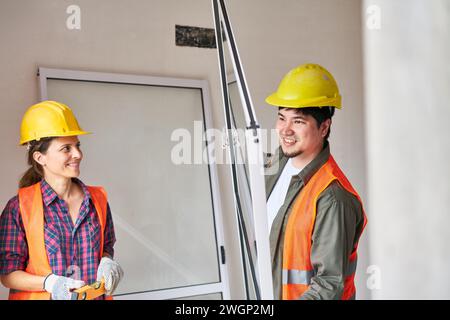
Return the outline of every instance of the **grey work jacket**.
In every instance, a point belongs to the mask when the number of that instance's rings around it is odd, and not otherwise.
[[[314,275],[311,280],[309,289],[302,295],[301,299],[309,300],[324,299],[340,299],[344,286],[344,279],[349,263],[348,259],[362,232],[364,219],[361,205],[357,198],[342,187],[339,182],[334,181],[322,192],[317,201],[317,213],[312,237],[311,256],[311,262],[314,269]],[[282,269],[284,234],[287,223],[294,201],[299,193],[321,166],[326,163],[330,155],[330,149],[327,142],[321,153],[302,170],[299,174],[292,177],[286,197],[273,222],[270,234],[270,246],[272,262],[272,272],[274,288],[274,299],[281,299],[282,285]],[[275,154],[266,162],[266,190],[268,199],[288,160],[279,148]]]

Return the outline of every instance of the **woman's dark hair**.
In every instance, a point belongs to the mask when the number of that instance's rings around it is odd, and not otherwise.
[[[331,119],[334,114],[335,108],[333,107],[307,107],[303,108],[295,108],[295,111],[304,115],[310,115],[315,119],[317,123],[317,127],[320,128],[320,126],[325,120],[330,119]],[[327,134],[324,138],[324,142],[327,141],[330,135],[331,127],[330,127]],[[279,107],[279,109],[286,109],[283,107]]]
[[[19,181],[19,188],[22,188],[30,186],[38,182],[42,179],[44,175],[42,166],[34,160],[33,156],[34,152],[39,152],[45,154],[49,148],[51,141],[55,138],[51,137],[46,138],[42,138],[38,141],[35,140],[28,142],[27,149],[28,147],[28,159],[27,161],[30,166]]]

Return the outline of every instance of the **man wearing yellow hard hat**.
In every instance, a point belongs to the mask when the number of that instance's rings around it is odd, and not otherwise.
[[[268,104],[278,107],[278,115],[276,126],[279,137],[280,147],[275,154],[268,169],[277,168],[275,173],[266,175],[267,206],[268,212],[274,293],[275,299],[300,299],[305,300],[328,299],[355,299],[356,294],[354,280],[356,270],[358,241],[367,222],[361,199],[335,161],[330,152],[329,137],[332,117],[336,108],[341,110],[341,98],[336,81],[326,69],[316,64],[305,64],[295,68],[285,75],[280,84],[277,91],[266,98]]]
[[[72,290],[97,281],[103,282],[108,296],[102,295],[99,299],[109,298],[124,274],[117,261],[113,261],[115,237],[114,227],[106,194],[103,188],[88,186],[79,180],[80,166],[83,157],[78,136],[89,133],[81,129],[71,109],[62,103],[51,101],[44,101],[29,107],[22,119],[20,144],[27,147],[29,168],[20,180],[18,194],[8,202],[0,218],[0,275],[2,284],[10,289],[9,299],[42,299],[67,300],[72,298]]]

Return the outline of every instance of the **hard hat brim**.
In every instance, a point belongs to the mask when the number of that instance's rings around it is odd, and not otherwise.
[[[75,130],[77,131],[69,131],[65,133],[56,133],[58,134],[53,133],[43,134],[39,134],[39,137],[32,137],[20,141],[19,145],[23,145],[24,144],[31,141],[36,140],[38,141],[43,138],[56,137],[62,137],[77,136],[81,135],[92,134],[92,132],[90,132]]]
[[[330,98],[325,96],[313,98],[314,99],[296,99],[290,100],[284,99],[279,97],[276,92],[266,98],[265,101],[270,105],[279,107],[294,108],[318,107],[322,107],[326,106],[330,107],[334,107],[341,110],[341,96],[339,95],[335,97]]]

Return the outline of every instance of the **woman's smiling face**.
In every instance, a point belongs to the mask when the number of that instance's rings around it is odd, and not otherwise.
[[[80,163],[83,158],[83,154],[80,148],[80,143],[77,136],[72,136],[68,137],[58,137],[52,140],[46,153],[44,154],[37,152],[34,154],[34,158],[38,163],[42,165],[44,172],[44,176],[56,176],[70,178],[78,177],[80,173]]]

